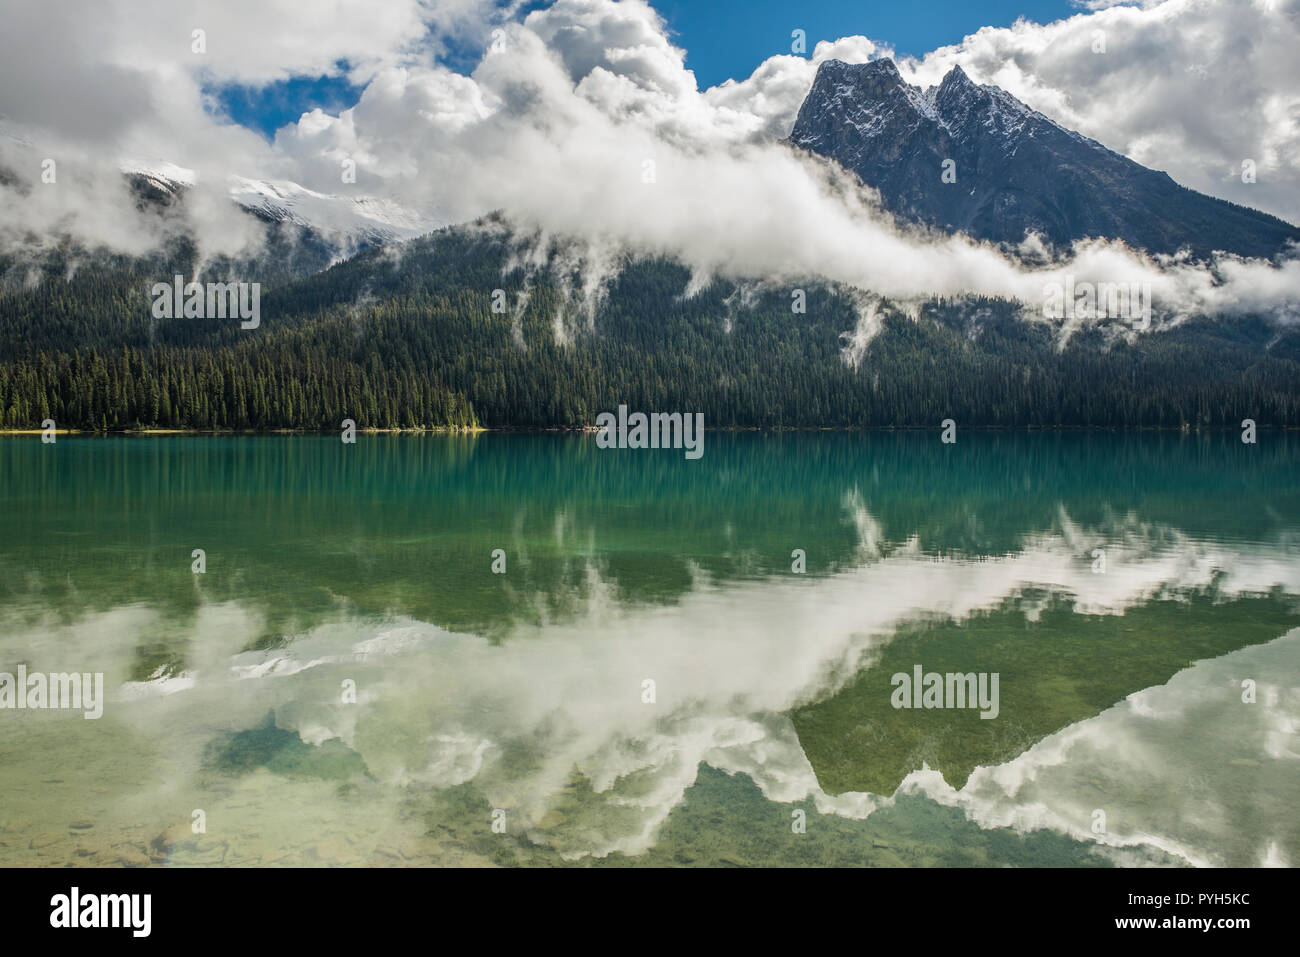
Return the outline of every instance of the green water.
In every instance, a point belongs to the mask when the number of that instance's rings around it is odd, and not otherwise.
[[[708,434],[699,461],[675,451],[599,450],[592,436],[532,435],[317,437],[313,436],[0,438],[0,672],[103,672],[106,702],[98,721],[73,710],[0,709],[0,865],[344,865],[1261,865],[1300,861],[1300,501],[1298,437],[1273,433],[1245,446],[1236,435],[967,433],[951,446],[928,434]],[[998,716],[985,720],[975,708],[894,708],[892,675],[924,671],[999,675]]]

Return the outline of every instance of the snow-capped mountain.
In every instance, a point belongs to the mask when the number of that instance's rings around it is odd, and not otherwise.
[[[127,163],[122,166],[122,172],[130,178],[139,180],[158,191],[177,196],[183,194],[184,190],[195,185],[196,179],[195,171],[164,161],[153,163]]]
[[[231,175],[225,180],[226,191],[232,201],[267,222],[301,227],[345,256],[365,247],[412,238],[440,228],[445,222],[382,198],[321,193],[285,180],[263,180]],[[193,171],[160,161],[149,163],[126,163],[121,169],[137,190],[152,199],[167,203],[180,199],[198,181]]]
[[[1019,244],[1031,230],[1061,246],[1085,237],[1112,237],[1152,252],[1173,253],[1184,247],[1199,257],[1221,249],[1249,256],[1273,256],[1291,240],[1300,241],[1300,230],[1272,216],[1178,186],[1166,173],[1151,170],[1047,118],[996,86],[974,84],[960,67],[954,67],[938,86],[923,90],[904,81],[890,58],[859,64],[823,61],[789,138],[794,145],[834,159],[880,192],[886,208],[901,218],[1000,243]]]
[[[232,175],[228,181],[230,197],[242,206],[273,222],[288,222],[307,227],[325,236],[348,238],[356,245],[368,245],[410,238],[427,233],[447,224],[423,214],[405,208],[389,200],[375,197],[336,195],[317,192],[288,181],[257,180]]]

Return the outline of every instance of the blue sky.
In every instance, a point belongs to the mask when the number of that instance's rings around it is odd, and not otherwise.
[[[296,120],[305,112],[318,107],[334,114],[356,103],[363,88],[351,85],[344,76],[323,77],[299,77],[261,87],[230,85],[208,90],[222,111],[237,123],[258,131],[269,138],[279,127]]]
[[[984,26],[1008,26],[1021,16],[1044,24],[1081,11],[1068,0],[926,0],[922,3],[875,0],[817,0],[801,4],[780,0],[650,0],[668,24],[673,42],[687,51],[686,67],[694,71],[701,89],[732,79],[744,79],[768,56],[791,53],[791,32],[797,28],[805,30],[808,56],[819,41],[860,34],[892,47],[900,54],[918,55],[954,42]],[[229,86],[208,90],[218,108],[234,121],[270,137],[275,130],[315,107],[334,113],[355,103],[362,91],[340,76],[298,77],[260,87]],[[462,50],[453,45],[443,62],[460,73],[472,71],[482,50]],[[530,3],[525,10],[545,4]]]
[[[919,2],[892,0],[821,0],[799,4],[786,0],[744,0],[740,2],[702,2],[698,0],[650,0],[669,25],[675,43],[687,51],[686,66],[694,71],[701,88],[715,85],[729,78],[744,79],[765,59],[773,55],[790,53],[791,33],[796,27],[805,30],[809,56],[817,41],[859,34],[892,47],[900,54],[920,55],[943,45],[954,43],[983,26],[1008,26],[1021,16],[1045,24],[1083,11],[1066,0],[926,0]]]

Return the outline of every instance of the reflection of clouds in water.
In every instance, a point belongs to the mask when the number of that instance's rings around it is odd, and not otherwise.
[[[859,496],[845,502],[874,562],[824,578],[794,576],[719,585],[702,577],[672,606],[628,607],[591,571],[592,587],[576,619],[518,626],[502,646],[405,618],[383,623],[343,620],[313,629],[279,650],[241,652],[262,627],[260,616],[234,602],[202,607],[192,628],[185,675],[126,685],[126,668],[141,630],[157,627],[156,615],[139,607],[124,608],[74,625],[11,629],[0,650],[61,646],[60,659],[105,672],[120,691],[105,717],[150,740],[171,766],[192,767],[213,731],[252,727],[271,708],[278,724],[314,744],[335,736],[360,753],[375,778],[392,787],[445,787],[472,780],[492,805],[567,856],[643,851],[694,780],[700,763],[751,775],[768,799],[786,802],[812,797],[823,812],[861,818],[892,799],[862,794],[824,795],[784,711],[835,691],[859,671],[901,623],[934,613],[964,619],[1037,585],[1069,591],[1083,614],[1118,614],[1157,595],[1214,585],[1222,597],[1281,588],[1300,593],[1300,569],[1284,548],[1204,543],[1135,526],[1106,538],[1108,573],[1093,575],[1088,549],[1096,537],[1074,528],[1032,536],[1017,554],[962,562],[922,555],[913,542],[889,551]],[[1300,838],[1279,824],[1292,816],[1277,796],[1296,793],[1296,670],[1277,649],[1295,649],[1295,636],[1199,665],[1099,716],[1054,734],[1004,766],[979,769],[958,793],[933,772],[915,772],[904,785],[961,808],[981,825],[1055,829],[1088,840],[1093,808],[1107,811],[1107,846],[1156,846],[1196,863],[1221,863],[1225,846],[1258,845],[1258,863],[1292,857]],[[1249,672],[1260,678],[1260,704],[1234,706],[1229,679]],[[559,795],[566,801],[563,824],[546,823]],[[357,704],[342,702],[343,680],[356,681]],[[657,701],[642,703],[643,680],[655,681]],[[1225,766],[1225,754],[1256,763]]]
[[[843,500],[843,506],[850,522],[855,528],[859,544],[857,551],[859,560],[867,560],[877,558],[881,555],[884,537],[881,525],[869,511],[859,488],[855,487],[846,493]]]
[[[1140,691],[1102,714],[1056,733],[1002,766],[977,769],[960,792],[950,787],[934,772],[914,772],[902,786],[959,808],[984,827],[1013,827],[1022,831],[1047,828],[1115,847],[1152,845],[1202,866],[1276,865],[1300,844],[1300,823],[1294,814],[1293,796],[1300,791],[1300,738],[1296,737],[1300,700],[1300,629],[1269,643],[1200,662],[1174,676],[1167,684]],[[1259,681],[1258,701],[1252,704],[1242,702],[1242,680],[1252,676]],[[1093,813],[1105,811],[1106,834],[1092,834]]]

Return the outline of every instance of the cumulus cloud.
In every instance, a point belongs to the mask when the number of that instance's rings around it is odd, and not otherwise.
[[[900,227],[881,211],[874,195],[825,161],[796,154],[782,142],[822,60],[862,61],[892,52],[865,36],[818,43],[810,57],[773,56],[746,78],[701,91],[660,18],[645,0],[559,0],[520,19],[497,7],[407,3],[350,32],[337,26],[316,45],[318,24],[301,33],[290,7],[273,4],[257,13],[223,6],[208,43],[221,53],[204,67],[185,66],[189,31],[174,14],[159,15],[160,26],[119,42],[120,25],[107,32],[109,48],[84,69],[126,72],[156,104],[105,126],[137,150],[174,148],[208,185],[233,172],[284,177],[324,193],[340,193],[340,165],[356,162],[356,190],[433,212],[439,222],[463,222],[500,208],[526,233],[569,237],[591,262],[612,262],[622,253],[671,255],[693,269],[693,289],[716,275],[779,282],[819,277],[899,300],[974,292],[1042,303],[1045,285],[1087,281],[1150,283],[1158,316],[1174,320],[1193,313],[1267,310],[1292,319],[1300,306],[1300,266],[1223,259],[1208,268],[1142,256],[1110,242],[1081,243],[1065,258],[1035,270],[989,246]],[[1294,178],[1300,70],[1294,63],[1298,5],[1283,0],[1227,10],[1198,0],[1172,0],[1153,7],[1110,7],[1045,26],[1022,22],[1005,29],[985,28],[961,43],[901,64],[907,79],[928,85],[958,62],[977,80],[998,83],[1051,117],[1206,191],[1285,214],[1300,193]],[[202,84],[215,76],[249,84],[345,62],[364,89],[356,105],[334,114],[315,109],[279,131],[271,144],[203,109]],[[454,29],[483,39],[486,53],[469,76],[435,61],[436,37]],[[259,23],[257,51],[227,52],[223,24]],[[164,28],[185,42],[147,67],[130,67]],[[1232,185],[1224,171],[1245,158],[1256,159],[1259,183]],[[1092,52],[1098,29],[1105,33],[1106,53]],[[344,2],[341,21],[365,17]],[[173,110],[155,108],[164,85]]]
[[[5,0],[0,5],[5,28],[0,34],[0,196],[6,214],[0,221],[0,245],[37,243],[56,233],[133,254],[166,241],[169,231],[160,232],[155,217],[142,217],[119,179],[122,166],[173,164],[186,169],[193,184],[187,225],[200,231],[203,246],[214,252],[232,252],[256,243],[260,235],[224,199],[231,173],[295,179],[295,164],[253,132],[228,120],[214,102],[210,91],[232,84],[258,86],[295,77],[343,76],[363,85],[403,63],[428,63],[451,39],[483,40],[494,21],[509,11],[473,0],[395,0],[378,5],[359,0],[335,0],[326,16],[305,16],[303,6],[290,0],[227,0],[179,5],[160,0],[108,0],[93,5],[64,0],[34,5]],[[41,181],[47,159],[55,162],[55,182]]]
[[[896,298],[975,293],[1009,296],[1038,304],[1048,283],[1099,281],[1151,283],[1153,300],[1169,315],[1273,308],[1294,315],[1298,270],[1226,259],[1211,269],[1148,258],[1107,242],[1081,243],[1066,261],[1033,272],[987,245],[899,228],[879,209],[872,194],[825,162],[798,155],[776,140],[787,132],[819,62],[830,57],[863,61],[888,51],[863,37],[818,44],[811,58],[773,57],[745,80],[699,92],[681,51],[666,40],[658,15],[641,0],[562,0],[513,27],[469,78],[435,66],[387,74],[369,88],[356,106],[335,118],[314,115],[280,133],[276,145],[306,166],[319,160],[321,177],[333,176],[338,157],[351,151],[374,157],[381,175],[401,177],[406,195],[421,195],[451,221],[462,221],[501,207],[524,228],[583,239],[596,259],[611,245],[636,252],[676,256],[701,276],[758,276],[773,282],[819,276]]]

